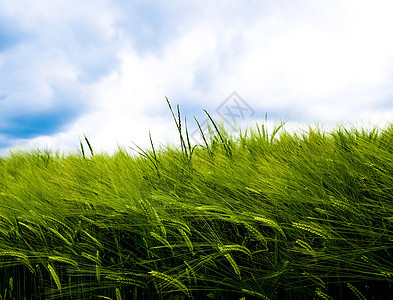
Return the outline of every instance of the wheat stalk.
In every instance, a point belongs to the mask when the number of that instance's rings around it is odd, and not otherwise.
[[[169,242],[164,238],[154,232],[150,232],[150,235],[163,244],[169,247],[172,251],[173,253],[173,249]]]
[[[164,236],[166,236],[166,230],[161,221],[155,209],[151,206],[149,202],[145,201],[142,199],[140,199],[139,202],[143,212],[148,218],[150,220],[153,222],[156,222],[159,226]]]
[[[96,277],[98,282],[100,282],[101,274],[101,268],[99,264],[97,264],[95,265],[96,273]]]
[[[13,277],[10,277],[9,282],[9,286],[11,294],[13,291],[14,286],[13,283]]]
[[[77,268],[78,267],[78,263],[74,260],[70,258],[58,256],[49,256],[48,259],[59,262],[61,262],[69,264]]]
[[[28,261],[28,256],[20,252],[12,251],[6,251],[4,252],[0,252],[0,256],[10,256],[15,257]]]
[[[72,243],[66,238],[56,230],[52,228],[47,228],[52,232],[58,237],[65,242],[68,246],[72,246]]]
[[[381,275],[385,276],[387,279],[392,280],[393,276],[393,272],[381,271]]]
[[[205,211],[213,211],[223,213],[227,213],[227,212],[223,207],[211,205],[201,205],[203,206],[199,206],[195,207],[195,209]]]
[[[29,269],[29,271],[33,274],[35,274],[35,270],[28,260],[22,259],[19,260]]]
[[[39,231],[32,227],[22,222],[18,222],[18,225],[20,225],[26,228],[32,232],[36,235],[42,237],[42,235]]]
[[[230,245],[224,245],[218,246],[219,251],[222,252],[235,251],[239,251],[244,253],[250,256],[252,255],[250,250],[244,246],[236,244],[232,244]]]
[[[295,243],[299,245],[305,250],[306,250],[305,253],[310,254],[314,257],[315,260],[316,258],[316,254],[314,250],[307,242],[300,240],[296,240]]]
[[[86,258],[91,261],[95,262],[96,264],[101,265],[101,261],[98,256],[97,254],[97,257],[92,255],[85,252],[82,252],[81,255],[82,256]],[[98,250],[97,253],[98,255]]]
[[[96,297],[100,298],[98,299],[112,300],[114,300],[112,298],[105,296],[100,295]]]
[[[241,275],[240,270],[237,264],[231,254],[227,253],[224,253],[224,256],[228,261],[231,265],[235,272],[239,277],[240,279],[241,277]]]
[[[189,227],[186,223],[180,221],[174,220],[162,219],[162,222],[167,224],[170,225],[177,227],[177,226],[181,227],[181,229],[185,231],[189,234],[191,234],[191,231]]]
[[[360,215],[358,211],[343,201],[335,198],[336,197],[330,196],[329,198],[331,203],[336,207],[341,210],[345,210],[348,211],[354,215]]]
[[[346,284],[352,291],[357,297],[360,300],[367,300],[365,296],[357,289],[351,284],[347,282]]]
[[[308,224],[300,223],[293,222],[292,225],[297,228],[304,230],[319,236],[325,239],[326,239],[330,236],[324,230]]]
[[[185,265],[187,266],[186,271],[189,282],[191,283],[191,277],[190,273],[192,273],[192,277],[194,280],[195,285],[196,283],[196,274],[193,268],[184,260]]]
[[[60,280],[55,270],[52,266],[53,265],[48,264],[48,268],[53,279],[59,291],[61,291],[61,285]]]
[[[247,223],[243,223],[243,224],[250,233],[255,239],[256,240],[260,242],[267,248],[267,242],[264,236],[256,229],[252,226]]]
[[[317,287],[315,292],[318,296],[326,300],[333,300],[335,299],[325,293],[323,293],[319,287]]]
[[[180,228],[178,228],[179,231],[183,237],[183,238],[185,241],[191,253],[194,254],[193,251],[193,245],[190,239],[184,230]]]
[[[268,300],[270,299],[266,296],[260,293],[246,289],[242,289],[242,292],[246,293],[252,296],[266,300]]]
[[[322,279],[315,275],[311,274],[307,272],[303,272],[302,275],[307,277],[311,280],[318,285],[319,285],[325,289],[326,289],[326,286]]]
[[[98,263],[96,263],[96,277],[98,282],[100,282],[100,275],[101,261],[99,257],[99,251],[97,250],[96,254]]]
[[[96,244],[102,249],[103,247],[101,243],[94,237],[84,230],[81,231],[86,235]]]
[[[73,232],[73,230],[67,225],[63,222],[57,219],[50,216],[44,215],[42,215],[43,218],[49,220],[58,225],[59,225],[68,231],[69,234],[72,234]]]
[[[143,284],[143,282],[130,278],[125,278],[120,276],[114,275],[106,275],[105,278],[108,279],[113,280],[119,283],[124,284],[132,285],[137,286],[142,286]]]
[[[170,285],[176,287],[188,296],[190,296],[188,289],[185,285],[178,280],[166,274],[160,272],[154,271],[150,271],[149,274],[166,282]]]
[[[259,221],[271,227],[275,228],[278,232],[286,238],[286,236],[284,232],[278,224],[272,220],[265,217],[257,216],[253,219]]]
[[[0,215],[0,220],[4,223],[5,223],[10,227],[14,226],[13,225],[13,223],[6,217],[2,215]]]
[[[116,290],[116,299],[118,300],[122,300],[120,289],[116,287],[115,292]]]
[[[23,263],[29,270],[30,272],[34,274],[35,272],[34,268],[33,268],[28,259],[28,256],[20,252],[12,251],[3,251],[5,252],[0,252],[0,256],[9,256],[14,257],[19,261]]]

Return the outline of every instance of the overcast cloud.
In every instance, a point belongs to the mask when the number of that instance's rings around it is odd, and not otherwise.
[[[359,1],[348,0],[326,1],[299,0],[277,1],[190,1],[68,0],[6,0],[0,2],[0,154],[5,154],[11,149],[49,148],[62,151],[78,151],[79,141],[86,134],[96,150],[112,152],[119,146],[133,146],[132,142],[146,148],[149,143],[149,130],[156,144],[177,143],[177,133],[165,100],[166,95],[173,105],[179,104],[182,112],[187,118],[190,128],[195,128],[193,116],[204,122],[204,108],[217,118],[236,101],[247,109],[238,121],[244,126],[262,122],[266,113],[272,122],[288,117],[290,126],[313,124],[331,125],[344,122],[383,125],[393,119],[393,17],[393,2],[387,0]],[[233,92],[237,92],[222,108],[221,113],[218,109]]]

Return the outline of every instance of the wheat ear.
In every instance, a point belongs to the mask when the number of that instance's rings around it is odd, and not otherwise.
[[[350,283],[346,283],[346,284],[352,291],[357,297],[360,300],[367,300],[365,296],[357,289],[351,284]]]
[[[252,296],[266,300],[269,300],[269,298],[264,295],[260,293],[256,292],[246,289],[242,289],[242,292],[246,293]]]
[[[149,274],[166,282],[170,285],[171,285],[176,287],[188,296],[190,296],[188,289],[185,285],[178,280],[170,276],[163,273],[154,271],[150,271]]]
[[[49,264],[48,263],[48,268],[53,279],[59,291],[61,291],[61,285],[60,280],[54,268]]]

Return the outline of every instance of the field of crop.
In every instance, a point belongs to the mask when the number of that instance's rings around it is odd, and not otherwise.
[[[202,146],[192,146],[179,114],[173,115],[180,138],[180,147],[157,148],[139,149],[140,155],[132,155],[122,148],[112,155],[94,153],[88,140],[82,141],[80,154],[64,155],[48,150],[24,152],[16,151],[0,159],[0,299],[285,299],[392,299],[393,285],[393,126],[380,130],[366,130],[339,127],[328,133],[316,128],[303,132],[287,134],[281,124],[271,133],[262,125],[232,137],[222,128],[211,122],[212,134]]]

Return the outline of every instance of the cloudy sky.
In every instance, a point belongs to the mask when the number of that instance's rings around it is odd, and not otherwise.
[[[271,122],[287,119],[289,126],[307,124],[329,125],[346,122],[377,125],[382,126],[393,119],[393,2],[389,0],[342,0],[320,1],[311,0],[243,1],[217,0],[208,1],[92,0],[1,0],[0,5],[0,154],[5,154],[11,149],[49,148],[64,151],[79,151],[79,139],[86,135],[96,150],[111,152],[119,146],[133,146],[132,141],[143,148],[149,145],[149,130],[156,144],[177,143],[178,136],[165,97],[169,99],[174,107],[179,103],[182,114],[187,117],[191,132],[195,128],[194,115],[202,124],[206,117],[202,109],[209,111],[217,120],[221,119],[228,125],[251,126],[262,123],[266,112]]]

